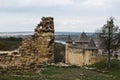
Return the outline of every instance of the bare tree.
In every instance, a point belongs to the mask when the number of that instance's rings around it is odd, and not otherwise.
[[[115,45],[114,42],[115,36],[119,31],[119,27],[115,25],[114,24],[114,19],[115,18],[111,17],[107,20],[107,24],[104,25],[101,29],[99,35],[100,40],[103,45],[105,49],[106,51],[107,49],[108,55],[108,60],[107,61],[108,65],[107,66],[109,70],[111,66],[111,51],[113,51]]]

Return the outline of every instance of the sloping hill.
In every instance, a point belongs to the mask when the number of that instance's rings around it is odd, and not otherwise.
[[[120,75],[120,71],[118,69],[118,72],[116,68],[114,72],[114,69],[107,73],[100,73],[96,71],[89,70],[82,68],[73,66],[71,67],[60,67],[50,66],[46,66],[48,67],[44,67],[39,70],[38,69],[38,73],[28,72],[30,73],[26,72],[22,73],[18,73],[14,71],[13,73],[5,74],[5,71],[4,73],[0,73],[0,80],[120,80],[119,75]]]
[[[114,59],[111,60],[111,69],[107,70],[107,63],[106,62],[107,60],[106,59],[102,61],[92,65],[87,66],[89,67],[96,68],[102,71],[106,71],[108,73],[104,73],[104,75],[110,75],[113,79],[114,80],[120,80],[120,60]]]

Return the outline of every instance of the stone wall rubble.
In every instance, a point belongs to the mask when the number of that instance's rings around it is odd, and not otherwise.
[[[15,54],[7,55],[9,54],[0,54],[0,65],[15,66],[22,66],[24,63],[24,65],[39,64],[50,63],[54,62],[53,58],[54,60],[54,24],[53,17],[43,17],[40,23],[36,26],[34,34],[31,37],[23,39],[22,44],[19,49],[19,52]]]

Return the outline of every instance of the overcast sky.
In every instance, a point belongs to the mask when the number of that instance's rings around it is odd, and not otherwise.
[[[99,28],[103,26],[104,23],[105,25],[107,18],[108,18],[112,16],[115,18],[115,25],[116,23],[119,27],[120,25],[120,0],[0,0],[0,32],[6,32],[25,31],[34,31],[34,29],[41,19],[41,17],[46,16],[50,16],[54,17],[55,29],[57,31],[77,32],[84,32],[82,31],[89,32],[93,32],[97,30]]]

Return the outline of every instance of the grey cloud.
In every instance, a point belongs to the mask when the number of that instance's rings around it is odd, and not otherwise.
[[[56,31],[83,31],[94,31],[105,23],[106,23],[106,18],[110,17],[111,16],[115,17],[117,21],[116,20],[116,24],[119,24],[120,11],[119,10],[120,5],[119,4],[120,1],[118,0],[108,0],[110,1],[107,3],[103,3],[109,1],[107,0],[89,0],[89,3],[88,0],[0,0],[0,30],[3,31],[7,31],[6,27],[9,26],[11,30],[9,31],[17,31],[15,30],[19,27],[21,28],[19,28],[20,31],[25,30],[30,30],[32,31],[35,26],[39,23],[41,17],[44,16],[53,16],[55,19],[55,27]],[[100,1],[100,4],[93,4],[97,2],[94,1]],[[96,6],[98,7],[95,7]],[[86,29],[87,27],[87,30]]]

